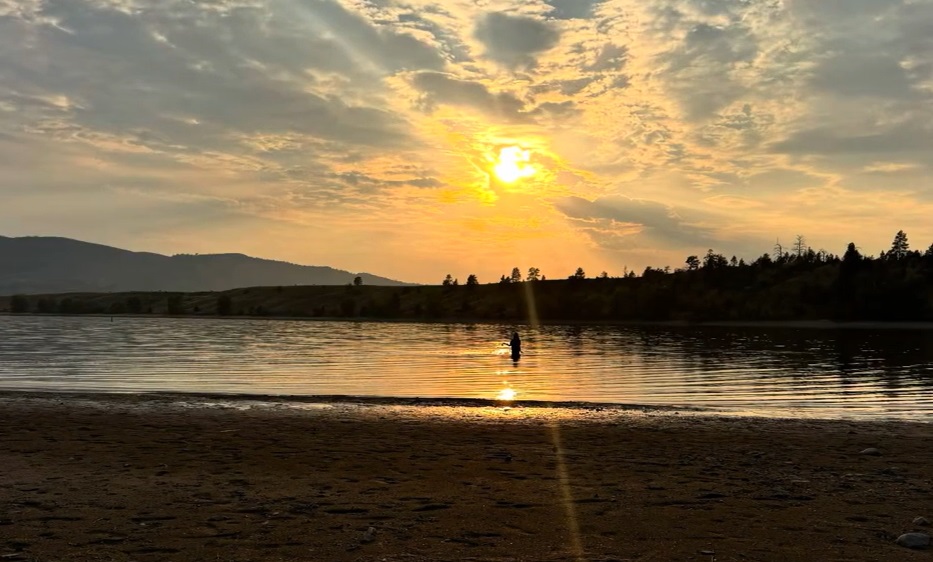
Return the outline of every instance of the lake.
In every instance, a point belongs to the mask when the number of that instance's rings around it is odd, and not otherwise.
[[[922,420],[933,411],[933,331],[913,330],[823,329],[724,327],[547,326],[534,329],[520,325],[524,355],[517,363],[510,360],[506,343],[514,326],[490,324],[451,324],[209,319],[0,316],[0,390],[87,392],[162,392],[285,395],[344,395],[382,397],[468,398],[595,402],[702,407],[729,414],[842,418],[892,418]]]

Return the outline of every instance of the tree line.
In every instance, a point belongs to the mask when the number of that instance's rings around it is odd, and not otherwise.
[[[772,250],[749,262],[734,256],[728,257],[711,249],[703,255],[688,255],[680,268],[647,267],[640,275],[626,269],[620,277],[610,277],[605,271],[590,279],[580,267],[564,280],[536,284],[536,306],[538,317],[557,320],[658,320],[712,321],[717,320],[876,320],[933,321],[933,243],[923,251],[912,249],[907,234],[901,229],[895,235],[889,248],[876,256],[864,255],[855,243],[849,243],[842,255],[811,248],[800,234],[788,248],[777,242]],[[517,266],[511,273],[500,277],[499,285],[546,281],[538,268],[532,266],[524,276]],[[518,317],[528,313],[514,310],[499,315],[503,318]]]
[[[536,266],[524,272],[517,267],[497,282],[482,284],[474,273],[462,284],[450,274],[438,285],[403,287],[362,286],[361,280],[343,287],[255,287],[217,293],[163,293],[18,296],[0,302],[0,310],[73,314],[92,313],[174,314],[411,319],[520,321],[535,317],[543,321],[584,321],[853,320],[933,321],[933,244],[923,252],[912,249],[906,233],[898,231],[888,249],[877,256],[866,256],[851,242],[841,256],[811,249],[800,236],[788,249],[779,244],[751,262],[713,252],[687,256],[681,268],[647,268],[640,275],[626,270],[621,277],[610,277],[605,271],[590,279],[581,267],[562,279],[547,279]]]

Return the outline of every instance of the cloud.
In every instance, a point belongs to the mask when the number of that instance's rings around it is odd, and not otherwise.
[[[473,107],[487,114],[492,117],[512,121],[520,121],[527,120],[528,116],[524,111],[525,103],[513,95],[508,93],[493,94],[486,86],[480,83],[458,79],[445,74],[432,72],[423,72],[414,75],[412,82],[417,89],[424,93],[426,97],[423,101],[424,108],[430,110],[435,104],[440,103]]]
[[[197,144],[215,147],[232,132],[285,131],[342,142],[377,146],[407,142],[404,121],[378,107],[353,103],[338,97],[312,91],[316,80],[303,74],[306,67],[331,72],[342,66],[353,76],[350,51],[325,40],[310,41],[312,47],[328,44],[303,62],[310,66],[300,68],[286,55],[268,63],[275,51],[290,53],[307,51],[286,33],[269,44],[255,45],[264,14],[256,10],[236,10],[224,17],[207,11],[188,14],[189,18],[169,19],[158,11],[137,16],[81,3],[49,3],[43,13],[69,32],[43,26],[34,31],[45,52],[54,52],[57,57],[47,62],[41,51],[20,47],[0,59],[26,96],[38,101],[45,92],[54,92],[76,101],[69,117],[82,126],[124,135],[141,129],[180,146]],[[348,40],[357,39],[361,44],[355,51],[369,48],[400,69],[420,61],[433,64],[439,59],[424,56],[427,47],[402,34],[378,32],[330,2],[316,2],[322,21],[338,20],[348,28]],[[214,28],[213,34],[198,30],[205,26]],[[21,37],[24,45],[30,43],[25,32]],[[179,117],[189,118],[187,125]]]
[[[430,45],[401,30],[375,26],[362,15],[350,12],[339,3],[332,0],[313,0],[299,3],[294,11],[298,17],[305,15],[307,23],[325,33],[339,37],[339,43],[350,45],[354,56],[368,59],[386,71],[395,71],[407,69],[443,69],[444,60],[437,50]]]
[[[421,72],[413,76],[412,85],[424,95],[418,102],[423,110],[430,112],[439,104],[455,105],[471,107],[484,113],[491,118],[508,122],[521,123],[533,122],[534,118],[544,116],[556,118],[570,117],[579,113],[574,101],[568,100],[561,102],[545,102],[532,107],[512,94],[507,92],[493,93],[483,83],[459,79],[445,74],[432,72]]]
[[[485,55],[491,59],[512,67],[524,66],[533,67],[536,63],[534,56],[556,46],[560,38],[560,33],[554,26],[533,17],[515,16],[499,12],[487,13],[477,24],[474,35],[486,48]]]
[[[653,201],[635,200],[620,196],[608,196],[591,201],[578,197],[569,197],[559,200],[556,204],[557,209],[569,218],[584,225],[598,243],[617,245],[620,238],[636,234],[642,234],[653,242],[676,247],[695,247],[712,245],[715,241],[711,229],[688,223],[669,206]]]
[[[618,71],[624,68],[628,60],[629,51],[628,47],[606,43],[600,50],[595,60],[590,64],[584,65],[583,70],[587,72],[597,72]]]
[[[773,144],[772,148],[775,152],[797,155],[886,155],[896,154],[921,156],[923,161],[930,162],[929,147],[933,145],[933,123],[925,123],[912,121],[860,130],[840,130],[836,128],[817,127],[796,132],[785,139]]]
[[[857,56],[839,53],[820,62],[813,72],[812,84],[817,90],[840,96],[859,96],[894,99],[913,99],[922,94],[916,90],[907,71],[901,64],[897,57],[867,53]]]
[[[544,0],[552,8],[548,15],[556,19],[587,19],[593,16],[597,7],[606,0]]]
[[[573,101],[568,100],[563,102],[545,102],[536,107],[531,113],[534,115],[546,115],[559,118],[577,115],[581,112]]]
[[[679,102],[687,118],[696,121],[714,117],[721,110],[748,93],[748,88],[736,76],[739,67],[752,61],[758,53],[757,43],[748,29],[738,24],[729,26],[717,26],[706,23],[694,23],[686,32],[682,41],[676,48],[664,54],[661,58],[666,64],[663,74],[668,90]]]

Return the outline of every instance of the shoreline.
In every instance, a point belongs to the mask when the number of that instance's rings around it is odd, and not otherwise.
[[[75,400],[87,403],[114,404],[134,403],[181,404],[207,401],[222,404],[246,405],[252,403],[257,405],[268,404],[284,407],[309,405],[378,406],[424,408],[436,407],[473,409],[482,408],[510,408],[536,410],[579,410],[617,412],[655,412],[659,413],[692,412],[715,415],[719,410],[697,406],[563,401],[508,400],[485,399],[481,398],[364,396],[346,395],[289,395],[194,392],[141,392],[131,391],[121,392],[65,391],[58,389],[49,391],[35,390],[0,390],[0,402],[22,400],[60,402]]]
[[[808,561],[815,560],[899,560],[923,556],[893,544],[899,534],[913,530],[915,516],[932,518],[933,436],[925,423],[681,416],[670,412],[598,412],[520,408],[451,407],[460,417],[418,406],[331,404],[307,409],[193,405],[126,398],[93,403],[1,394],[0,418],[0,556],[14,560],[102,560],[128,562],[227,560],[411,562],[470,560],[533,562],[596,560]]]
[[[555,419],[606,422],[632,415],[675,416],[724,420],[760,420],[776,422],[802,420],[812,422],[886,424],[913,424],[923,427],[933,427],[933,419],[923,416],[848,413],[784,409],[762,410],[674,404],[652,404],[575,401],[515,400],[445,397],[401,397],[385,396],[244,394],[209,392],[117,391],[10,390],[0,388],[0,405],[20,403],[75,405],[100,409],[161,408],[187,409],[207,408],[271,410],[300,412],[323,408],[328,408],[361,414],[371,411],[377,413],[390,412],[442,419],[470,418],[495,412],[520,412],[523,419]]]
[[[747,320],[719,321],[696,321],[678,320],[656,321],[569,320],[545,320],[537,322],[537,326],[608,326],[631,327],[686,328],[744,328],[822,330],[933,330],[933,322],[925,321],[845,321],[823,320],[787,320],[769,321]],[[422,324],[502,325],[531,327],[531,322],[526,320],[516,321],[487,319],[443,318],[402,318],[325,316],[321,317],[258,315],[218,315],[196,314],[173,315],[165,314],[132,314],[128,313],[114,314],[91,313],[83,314],[44,313],[29,312],[16,313],[0,311],[0,317],[98,318],[229,320],[256,320],[312,322],[376,323]]]

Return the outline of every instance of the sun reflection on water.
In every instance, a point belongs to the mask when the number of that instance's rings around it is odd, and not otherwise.
[[[511,386],[508,380],[503,380],[502,383],[505,388],[501,388],[496,396],[496,400],[503,401],[512,401],[516,398],[517,393]],[[507,372],[500,371],[496,374],[502,375],[507,374]]]

